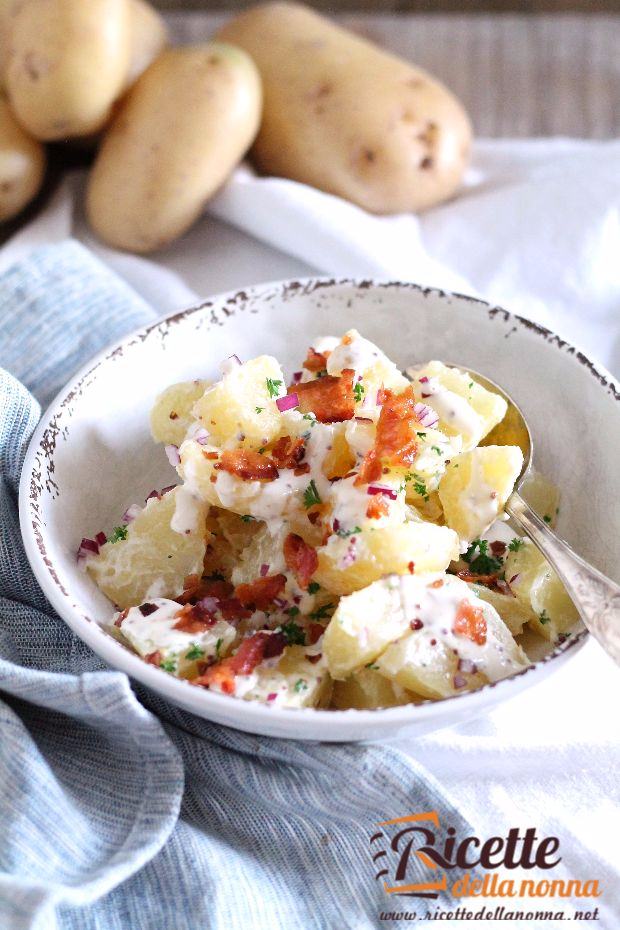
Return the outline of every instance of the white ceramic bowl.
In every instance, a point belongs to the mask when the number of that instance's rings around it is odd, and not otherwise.
[[[288,710],[235,699],[189,685],[142,661],[99,626],[110,619],[112,607],[87,575],[79,572],[74,554],[81,538],[116,523],[127,504],[142,500],[151,489],[174,483],[175,476],[162,451],[150,439],[147,414],[156,395],[169,383],[198,377],[217,378],[220,360],[234,353],[245,359],[264,353],[273,354],[291,371],[314,337],[355,327],[385,350],[402,368],[419,359],[442,358],[479,370],[507,389],[521,405],[534,433],[537,465],[562,489],[560,531],[583,555],[603,571],[620,581],[619,497],[617,483],[620,442],[620,398],[608,374],[554,334],[530,322],[476,300],[407,284],[318,280],[277,283],[221,296],[132,334],[91,361],[56,397],[36,430],[25,461],[20,494],[21,526],[29,559],[46,596],[73,631],[110,664],[199,716],[246,731],[287,738],[338,741],[391,738],[406,731],[418,734],[469,718],[534,684],[577,652],[585,635],[578,632],[526,671],[500,683],[438,702],[373,711]]]

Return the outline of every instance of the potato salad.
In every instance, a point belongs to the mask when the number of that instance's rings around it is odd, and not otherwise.
[[[576,611],[551,567],[530,542],[516,535],[502,511],[524,464],[520,447],[493,444],[491,433],[506,415],[506,403],[464,371],[433,361],[402,373],[377,346],[352,329],[341,338],[323,337],[313,341],[299,369],[287,376],[275,358],[266,355],[244,361],[233,355],[222,363],[219,381],[196,380],[172,385],[155,400],[150,428],[177,474],[177,482],[149,494],[144,506],[130,503],[116,528],[82,540],[77,559],[116,608],[109,627],[116,637],[148,662],[196,687],[281,708],[379,708],[446,698],[512,675],[529,666],[524,630],[556,642],[577,620]],[[535,505],[548,522],[554,522],[558,504],[555,488],[540,480]]]

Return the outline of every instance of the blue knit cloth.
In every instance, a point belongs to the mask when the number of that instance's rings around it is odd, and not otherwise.
[[[381,910],[411,909],[411,897],[394,901],[376,878],[368,842],[379,821],[417,811],[439,810],[441,819],[464,833],[469,829],[425,771],[394,749],[378,746],[310,744],[251,736],[208,723],[169,704],[104,665],[54,613],[36,584],[23,550],[17,515],[17,489],[24,453],[45,401],[98,349],[154,316],[149,307],[76,242],[42,248],[0,277],[0,781],[0,928],[49,930],[271,930],[365,928],[378,926]]]

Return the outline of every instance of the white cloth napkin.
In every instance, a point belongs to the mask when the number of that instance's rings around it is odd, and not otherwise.
[[[278,278],[320,273],[404,279],[479,295],[549,326],[620,374],[620,141],[598,143],[558,140],[478,141],[462,196],[422,216],[374,217],[337,198],[283,179],[258,178],[242,166],[210,205],[207,214],[183,239],[148,260],[119,253],[99,245],[87,230],[81,210],[82,174],[68,176],[43,214],[0,249],[0,271],[39,244],[75,236],[91,248],[163,314],[215,292]],[[484,837],[503,834],[510,826],[536,826],[538,834],[560,836],[564,863],[553,875],[600,879],[603,897],[583,905],[600,906],[601,928],[620,926],[620,885],[614,841],[620,833],[617,775],[620,759],[617,716],[619,678],[615,666],[591,641],[576,658],[542,683],[482,718],[401,746],[430,768]]]

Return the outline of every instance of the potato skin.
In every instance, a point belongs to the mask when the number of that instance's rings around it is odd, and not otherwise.
[[[121,90],[129,67],[129,0],[27,0],[12,3],[7,11],[8,53],[5,80],[11,106],[21,124],[35,137],[44,140],[57,140],[86,135],[99,129],[108,118],[111,105]]]
[[[381,214],[423,210],[450,197],[458,186],[467,163],[472,131],[464,109],[448,90],[423,71],[340,28],[301,5],[277,2],[251,8],[224,26],[217,38],[240,45],[254,58],[263,79],[265,100],[262,124],[251,155],[260,172],[291,178],[347,199],[369,211]]]
[[[87,191],[87,214],[94,231],[109,245],[143,254],[160,248],[187,230],[200,213],[205,202],[224,181],[252,143],[259,125],[261,108],[261,87],[259,75],[252,61],[242,50],[218,42],[165,50],[132,87],[106,135],[92,170]]]
[[[16,121],[5,99],[0,99],[0,221],[5,221],[17,215],[37,194],[41,186],[45,171],[45,152],[43,146],[36,140],[30,137]]]

